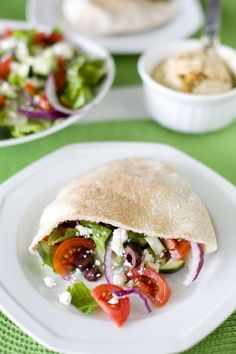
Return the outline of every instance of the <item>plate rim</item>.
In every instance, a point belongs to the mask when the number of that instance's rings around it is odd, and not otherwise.
[[[232,198],[236,205],[236,187],[219,174],[201,162],[182,151],[170,145],[165,144],[138,142],[96,142],[92,143],[77,143],[68,145],[60,148],[35,161],[2,183],[0,187],[0,197],[6,197],[11,190],[17,180],[17,189],[20,181],[24,180],[27,175],[31,175],[39,169],[47,160],[53,158],[58,155],[61,151],[79,149],[86,151],[89,149],[94,150],[99,148],[104,150],[105,148],[114,149],[134,146],[150,146],[156,149],[161,148],[174,151],[176,153],[183,155],[185,159],[192,160],[196,164],[197,169],[205,170],[205,172],[217,181],[217,183],[224,184],[224,187],[232,194]],[[10,297],[6,293],[4,287],[0,279],[0,298],[1,296],[0,306],[1,310],[15,323],[25,332],[41,344],[53,350],[70,352],[71,353],[79,353],[74,351],[68,351],[65,346],[66,340],[63,346],[63,339],[60,341],[59,337],[50,333],[40,324],[34,319],[18,304]],[[209,323],[209,319],[204,322],[208,322],[208,327],[207,331],[196,338],[196,334],[193,340],[187,336],[184,340],[184,345],[180,346],[179,350],[185,350],[197,343],[208,335],[217,327],[234,311],[236,306],[235,289],[234,289],[227,299],[223,306],[219,306],[218,311],[213,313],[210,318],[210,326]],[[42,333],[38,336],[39,331],[41,328],[41,332],[46,332],[46,338],[50,338],[50,343],[43,337]],[[26,315],[28,318],[26,326],[23,319],[21,317]],[[34,333],[35,327],[39,326],[36,333]],[[234,301],[230,301],[231,297]]]
[[[112,36],[108,37],[95,37],[95,40],[103,46],[107,48],[112,54],[120,55],[124,54],[125,55],[139,54],[143,51],[147,49],[150,45],[139,45],[133,49],[132,46],[125,46],[121,48],[117,44],[113,44],[114,40],[118,36]],[[182,30],[182,34],[175,37],[176,41],[178,39],[189,37],[193,35],[197,30],[199,30],[203,23],[204,19],[203,10],[199,0],[193,0],[188,0],[187,7],[194,6],[196,12],[197,20],[195,26],[190,28],[186,32],[186,29]],[[33,23],[38,23],[37,19],[35,15],[35,11],[37,0],[28,0],[26,8],[26,18]],[[130,42],[136,40],[138,43],[138,39],[140,39],[140,35],[145,35],[144,43],[149,37],[150,33],[155,33],[156,36],[158,36],[158,30],[169,26],[169,22],[162,27],[150,30],[146,32],[142,32],[137,34],[129,35],[130,39]],[[73,39],[79,36],[76,32],[71,31]],[[181,3],[182,9],[185,5],[183,0],[179,0],[183,2]],[[190,1],[192,2],[189,6]]]

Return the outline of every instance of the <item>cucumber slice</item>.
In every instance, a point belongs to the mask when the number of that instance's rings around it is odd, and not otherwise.
[[[160,272],[163,273],[167,273],[165,274],[177,272],[179,270],[185,265],[185,261],[183,260],[175,260],[171,258],[165,264],[160,266]]]
[[[154,237],[146,236],[145,239],[147,241],[151,248],[154,252],[157,255],[161,255],[165,250],[165,248],[161,242],[157,237]]]

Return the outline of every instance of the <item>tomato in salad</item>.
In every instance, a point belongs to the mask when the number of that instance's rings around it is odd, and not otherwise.
[[[5,57],[0,60],[0,79],[6,79],[6,78],[10,72],[11,62],[12,64],[12,58],[10,57]]]
[[[126,321],[129,315],[130,311],[130,301],[128,297],[121,299],[118,300],[117,303],[109,303],[113,296],[112,291],[116,290],[120,291],[124,290],[120,287],[116,285],[112,284],[101,284],[103,285],[99,285],[92,290],[91,294],[96,301],[97,301],[100,306],[111,318],[116,324],[119,327],[123,325]]]
[[[187,256],[191,248],[189,241],[185,240],[171,239],[165,239],[167,240],[163,240],[170,253],[171,257],[176,260],[185,259]]]
[[[47,40],[49,44],[53,44],[64,40],[64,38],[63,34],[55,30],[51,32],[47,39]]]
[[[48,34],[44,32],[37,32],[33,38],[33,43],[43,46],[44,46],[57,43],[64,40],[64,36],[59,32],[55,30]]]
[[[2,107],[6,104],[6,100],[4,96],[0,95],[0,107]]]
[[[54,77],[56,86],[57,92],[62,92],[62,91],[64,88],[66,81],[66,70],[65,61],[63,57],[61,56],[60,55],[57,59],[57,67],[54,73]]]
[[[143,268],[141,267],[137,267],[127,271],[127,277],[133,281],[133,286],[139,288],[139,290],[151,300],[155,306],[160,307],[164,305],[168,300],[170,296],[171,292],[169,287],[164,278],[158,273],[154,269],[147,267]]]
[[[6,28],[3,32],[3,38],[8,38],[12,36],[13,32],[14,31],[10,28]]]
[[[44,92],[42,92],[39,96],[37,101],[36,102],[36,106],[40,109],[44,111],[49,111],[53,108],[52,107],[46,96]]]
[[[28,80],[26,80],[24,84],[24,86],[25,90],[33,96],[36,94],[37,90],[37,88]]]
[[[74,270],[76,257],[78,253],[81,249],[93,249],[95,248],[95,244],[93,240],[80,237],[74,237],[76,238],[71,238],[60,243],[58,247],[56,249],[53,259],[53,265],[55,272],[63,276],[67,275],[68,274],[72,271]]]

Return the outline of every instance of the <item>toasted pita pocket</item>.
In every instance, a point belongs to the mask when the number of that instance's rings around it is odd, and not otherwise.
[[[57,197],[44,211],[40,221],[40,228],[30,247],[31,252],[36,252],[38,242],[47,235],[63,221],[72,220],[86,220],[106,223],[111,225],[154,237],[171,238],[179,238],[204,244],[206,253],[211,253],[217,249],[217,244],[212,224],[208,212],[199,197],[192,189],[189,183],[177,172],[171,167],[160,161],[142,158],[130,158],[110,162],[83,174],[66,187],[60,191]]]
[[[62,12],[66,21],[72,28],[80,33],[91,35],[106,35],[131,33],[149,30],[163,25],[175,16],[177,12],[176,6],[170,2],[166,2],[149,0],[63,0],[62,5]]]

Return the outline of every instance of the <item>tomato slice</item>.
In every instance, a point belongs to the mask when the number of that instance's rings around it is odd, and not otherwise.
[[[66,70],[65,61],[63,57],[61,56],[60,55],[57,59],[57,67],[54,73],[54,77],[57,90],[57,92],[61,92],[63,89],[65,85],[66,79]]]
[[[112,297],[113,296],[112,291],[115,290],[120,291],[124,290],[120,287],[116,285],[112,284],[101,284],[103,285],[99,285],[92,290],[91,293],[93,297],[98,303],[103,310],[107,313],[116,324],[119,327],[123,325],[126,321],[129,315],[130,311],[130,301],[128,297],[121,299],[119,299],[117,304],[110,304],[109,301]]]
[[[148,267],[148,268],[137,267],[127,271],[126,276],[133,281],[133,286],[139,288],[139,290],[151,300],[155,306],[160,307],[164,305],[168,300],[170,296],[171,292],[169,287],[164,278],[158,273],[153,269]]]
[[[171,257],[175,259],[176,260],[185,259],[188,254],[191,248],[189,241],[185,240],[172,239],[168,239],[164,240],[163,238],[163,240],[170,253]]]
[[[63,276],[69,274],[75,267],[75,262],[76,254],[82,249],[93,249],[95,248],[95,244],[93,240],[80,237],[76,237],[64,241],[60,244],[59,245],[56,250],[53,259],[53,265],[55,272]]]
[[[0,107],[2,107],[6,104],[6,100],[4,96],[0,95]]]
[[[5,57],[0,60],[0,79],[5,79],[8,75],[10,72],[10,68],[12,61],[11,57]]]
[[[36,106],[41,109],[45,111],[49,111],[53,108],[52,107],[46,96],[44,92],[40,93],[39,97],[36,103]]]

